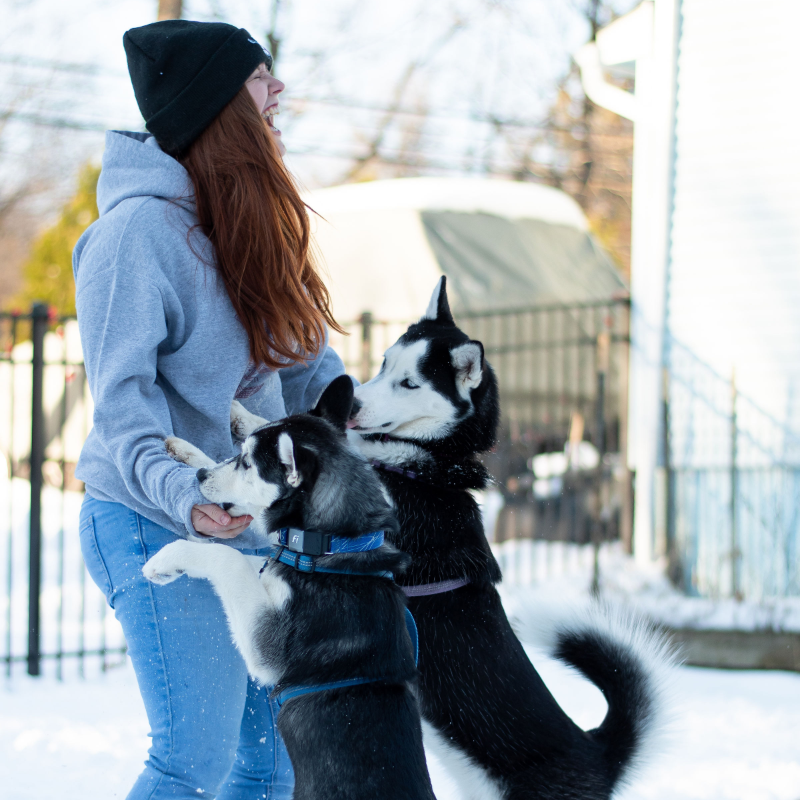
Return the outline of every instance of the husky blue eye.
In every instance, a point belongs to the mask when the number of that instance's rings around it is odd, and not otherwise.
[[[420,387],[408,378],[407,378],[400,382],[400,386],[404,388],[411,389],[416,389]]]

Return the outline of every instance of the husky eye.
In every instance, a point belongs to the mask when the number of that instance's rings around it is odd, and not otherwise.
[[[400,382],[400,387],[408,389],[417,389],[421,387],[408,378],[407,378]]]
[[[250,468],[250,464],[245,457],[242,457],[241,462],[242,467],[246,470]]]

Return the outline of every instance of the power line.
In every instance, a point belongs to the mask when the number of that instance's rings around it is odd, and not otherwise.
[[[467,164],[459,166],[438,161],[436,155],[421,151],[399,150],[383,147],[375,158],[386,164],[416,168],[430,168],[461,172],[471,171],[475,168]],[[100,123],[86,122],[22,112],[18,113],[0,109],[0,120],[7,114],[14,119],[19,119],[29,124],[87,132],[104,132],[110,129],[108,125]],[[315,143],[309,143],[304,147],[296,145],[287,147],[287,151],[292,155],[301,156],[315,156],[352,161],[356,161],[364,157],[364,153],[321,147]],[[519,163],[508,162],[499,167],[497,159],[489,159],[497,168],[491,172],[509,172],[518,170],[523,166]],[[461,156],[462,159],[479,162],[483,159],[479,156]]]
[[[391,107],[354,100],[296,96],[287,98],[287,106],[309,104],[368,111],[376,113],[422,118],[458,120],[466,122],[478,122],[501,128],[513,128],[536,131],[574,133],[579,126],[565,126],[547,122],[502,117],[489,113],[465,112],[452,109],[432,110],[423,110],[404,107]],[[73,63],[21,56],[10,56],[0,55],[0,63],[10,63],[27,66],[98,76],[128,77],[125,73],[107,69],[98,65]],[[602,133],[602,137],[631,139],[630,133]]]
[[[0,119],[17,120],[38,126],[68,129],[80,131],[99,132],[104,132],[110,129],[108,124],[101,123],[87,122],[26,112],[17,112],[10,109],[0,109]]]
[[[519,119],[499,117],[491,114],[469,113],[462,113],[451,110],[436,111],[418,110],[403,108],[391,108],[383,106],[355,101],[335,100],[311,97],[291,97],[287,104],[296,103],[300,104],[304,103],[373,111],[377,113],[393,113],[399,116],[413,116],[421,118],[457,119],[466,122],[479,122],[502,128],[510,127],[523,129],[555,132],[574,133],[579,126],[579,122],[574,126],[561,126],[547,122],[535,122]],[[631,138],[631,134],[601,134],[617,138]]]
[[[460,165],[452,162],[448,163],[427,154],[419,152],[397,151],[400,155],[392,155],[384,149],[375,159],[387,165],[423,169],[432,169],[460,173],[476,171],[474,166],[466,163]],[[18,114],[14,116],[32,124],[90,132],[106,132],[107,126],[96,123],[87,123],[32,114]],[[358,160],[363,154],[341,149],[337,150],[310,144],[304,148],[288,147],[287,152],[294,156],[313,156],[348,161]],[[492,160],[487,164],[487,168],[482,168],[478,171],[488,174],[508,174],[519,170],[521,165],[512,163],[503,163]],[[0,110],[0,117],[4,114]],[[415,160],[412,156],[419,156]]]
[[[0,54],[0,63],[65,72],[90,75],[100,75],[104,74],[122,77],[124,73],[114,70],[110,70],[100,65],[70,62],[65,62],[28,56]]]

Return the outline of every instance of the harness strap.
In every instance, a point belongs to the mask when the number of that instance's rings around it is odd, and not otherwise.
[[[400,587],[407,597],[429,596],[452,591],[467,585],[472,581],[468,578],[462,578],[419,585],[403,586]]]
[[[272,698],[275,699],[279,706],[291,699],[307,694],[323,691],[359,685],[384,680],[381,678],[353,678],[344,680],[330,682],[318,685],[302,685],[294,687],[288,687],[278,692],[273,691]]]
[[[388,681],[386,677],[355,677],[357,678],[346,679],[314,685],[303,685],[286,687],[279,691],[273,690],[271,697],[275,699],[279,706],[291,699],[304,695],[318,692],[372,683]],[[408,609],[404,608],[405,623],[411,641],[416,665],[418,662],[419,648],[417,627],[412,614]]]
[[[419,655],[419,639],[417,626],[414,617],[408,608],[404,606],[404,612],[406,627],[410,637],[414,654],[415,665],[418,665]]]

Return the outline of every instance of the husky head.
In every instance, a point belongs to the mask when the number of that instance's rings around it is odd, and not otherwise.
[[[380,373],[372,380],[356,389],[355,413],[347,426],[361,434],[387,434],[393,437],[422,443],[446,441],[453,454],[484,452],[494,445],[499,412],[497,383],[493,371],[486,361],[482,344],[471,339],[455,325],[446,294],[446,279],[443,275],[438,283],[425,313],[385,354]]]
[[[269,532],[287,526],[318,530],[353,536],[372,530],[395,530],[396,523],[372,470],[347,445],[345,431],[353,400],[353,384],[348,376],[340,376],[326,388],[316,406],[307,414],[296,415],[258,428],[245,439],[240,455],[213,467],[200,469],[197,474],[202,494],[209,500],[231,510],[233,514],[247,513],[254,517],[253,527],[260,532]]]

